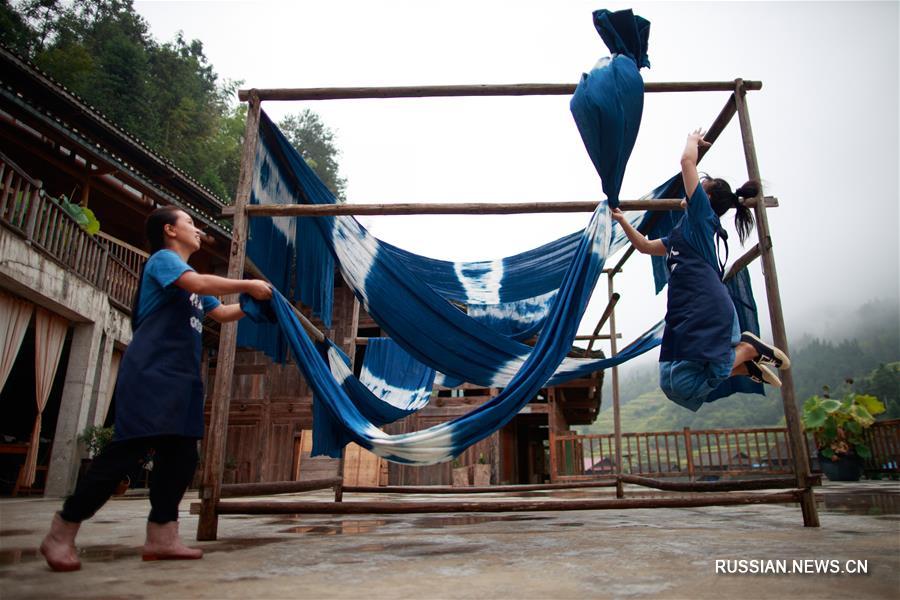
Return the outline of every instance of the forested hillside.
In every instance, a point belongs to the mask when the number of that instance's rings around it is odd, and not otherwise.
[[[878,419],[900,418],[900,312],[895,301],[873,301],[848,314],[847,321],[852,337],[837,339],[799,338],[792,350],[792,367],[798,406],[811,395],[822,393],[823,386],[828,386],[834,397],[846,392],[848,379],[852,380],[854,391],[875,395],[887,405],[887,411]],[[780,391],[768,388],[766,396],[737,395],[706,405],[695,414],[667,400],[659,389],[655,364],[624,373],[620,386],[623,431],[659,431],[680,429],[684,427],[701,428],[776,426],[783,424],[783,410]],[[590,430],[605,433],[613,431],[611,403],[611,393],[607,384],[604,390],[603,403],[600,416]]]

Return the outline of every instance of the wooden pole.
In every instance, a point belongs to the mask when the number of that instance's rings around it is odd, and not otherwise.
[[[470,214],[474,215],[505,214],[594,212],[600,201],[563,201],[553,202],[491,203],[481,202],[455,203],[388,203],[366,204],[279,204],[249,205],[245,207],[245,213],[251,217],[260,216],[282,217],[297,216],[374,215]],[[623,212],[651,210],[680,210],[681,199],[657,199],[653,200],[626,200],[621,202],[619,207]],[[237,211],[236,207],[224,207],[221,214],[223,218],[233,217]],[[768,206],[778,206],[776,198],[768,197],[764,199]],[[756,200],[750,200],[744,203],[748,206],[755,206]]]
[[[694,507],[784,503],[796,502],[801,490],[791,489],[772,493],[727,493],[692,496],[616,499],[518,500],[404,502],[400,501],[374,502],[363,501],[338,503],[321,501],[220,501],[217,508],[219,514],[409,514],[432,513],[466,513],[473,512],[486,513],[621,509]]]
[[[818,527],[819,523],[814,495],[809,482],[809,466],[806,446],[795,401],[793,379],[791,369],[780,371],[782,382],[781,392],[786,420],[788,437],[792,451],[797,487],[803,489],[800,501],[805,527]],[[771,236],[768,223],[765,203],[757,203],[755,207],[756,227],[758,236],[769,311],[775,345],[788,354],[788,346]],[[756,181],[761,181],[751,124],[746,103],[744,82],[739,79],[735,81],[735,96],[749,178]]]
[[[735,261],[723,278],[723,281],[728,281],[734,277],[739,272],[759,257],[761,253],[759,244],[756,245]]]
[[[533,484],[499,485],[472,487],[460,487],[433,485],[429,486],[348,486],[343,489],[347,493],[375,493],[422,494],[430,495],[435,494],[475,494],[488,493],[492,494],[505,493],[517,493],[529,491],[543,491],[573,489],[583,489],[609,487],[614,487],[616,484],[615,480],[610,479],[601,481],[587,481],[567,482],[551,484]]]
[[[590,341],[584,353],[585,358],[589,358],[595,340],[600,338],[599,333],[603,326],[610,317],[620,297],[616,292],[611,295],[607,306],[600,318],[590,338]],[[612,334],[610,334],[609,339],[612,339]],[[577,339],[582,336],[576,336]]]
[[[198,523],[197,540],[216,540],[218,519],[216,508],[220,498],[225,458],[229,407],[231,398],[236,344],[237,322],[229,322],[221,325],[214,389],[212,397],[209,431],[205,441],[202,479],[200,491],[201,511]],[[251,96],[248,110],[238,186],[235,201],[235,214],[227,276],[231,278],[240,279],[244,271],[248,219],[243,209],[249,202],[255,156],[258,140],[260,112],[260,99]],[[225,303],[236,303],[236,294],[225,298]]]
[[[612,379],[611,384],[613,400],[613,410],[615,445],[615,473],[617,477],[616,498],[624,498],[624,489],[621,478],[622,472],[622,448],[618,373],[618,369],[615,365],[612,369]],[[609,314],[611,358],[617,354],[615,310],[616,303],[612,303],[612,309]],[[614,282],[615,270],[608,274],[608,291],[610,302],[619,295],[614,292]]]
[[[239,90],[238,96],[241,101],[246,101],[253,93],[262,101],[328,100],[349,99],[421,98],[426,97],[504,96],[559,95],[572,95],[576,88],[576,84],[569,83],[561,84],[481,84],[459,85],[411,86],[355,87],[329,88],[280,88]],[[677,92],[726,91],[734,91],[734,82],[651,82],[644,84],[644,93]],[[747,89],[760,90],[763,84],[758,81],[746,81]]]

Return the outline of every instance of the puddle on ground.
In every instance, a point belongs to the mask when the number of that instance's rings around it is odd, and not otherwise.
[[[826,493],[816,494],[817,507],[824,512],[874,516],[889,515],[900,515],[900,494],[892,494],[861,492],[847,493]]]
[[[484,523],[506,521],[533,521],[550,519],[550,517],[541,516],[521,515],[490,516],[484,515],[466,515],[464,516],[436,517],[427,517],[416,520],[412,523],[413,527],[420,528],[442,528],[447,526],[480,524]]]
[[[78,556],[82,561],[93,562],[109,562],[127,558],[135,558],[139,556],[139,548],[120,545],[98,545],[78,548]],[[17,564],[39,560],[44,561],[37,548],[13,548],[15,549],[0,550],[0,565],[6,565]]]
[[[196,546],[202,548],[205,554],[219,552],[228,552],[232,551],[259,547],[270,544],[277,543],[283,543],[289,540],[283,537],[257,537],[253,538],[230,538]],[[188,542],[187,546],[194,545]]]
[[[279,533],[310,534],[319,535],[349,535],[370,533],[387,522],[383,520],[363,520],[361,521],[354,521],[332,522],[322,525],[300,525],[279,531]]]
[[[0,537],[9,537],[14,536],[27,535],[35,533],[33,530],[19,529],[5,529],[0,531]]]
[[[403,543],[401,544],[368,544],[343,550],[348,554],[359,552],[371,552],[388,553],[395,556],[431,556],[455,554],[468,554],[479,551],[485,548],[485,544],[460,544],[454,545],[431,543]]]

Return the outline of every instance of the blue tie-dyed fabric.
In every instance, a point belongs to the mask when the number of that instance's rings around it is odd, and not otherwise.
[[[393,251],[385,250],[382,243],[351,217],[311,217],[329,250],[335,256],[344,279],[376,322],[414,358],[451,378],[489,387],[505,387],[531,353],[531,348],[491,329],[468,316],[440,295],[424,280],[406,268]],[[333,204],[334,198],[277,128],[263,115],[260,126],[267,128],[266,135],[261,135],[261,152],[290,160],[293,178],[304,191],[304,199],[311,204]],[[565,359],[551,381],[555,383],[580,377],[624,359],[618,356],[604,361]],[[604,226],[605,242],[594,250],[598,261],[627,244],[627,240],[618,227],[613,230],[608,223]],[[579,234],[579,243],[568,266],[570,271],[579,248],[586,243],[585,236],[592,236],[600,226],[597,222],[601,215],[609,222],[606,204],[601,202],[589,226]],[[643,337],[634,347],[646,350]],[[267,145],[273,140],[279,145],[273,149]],[[560,300],[558,292],[553,303]]]
[[[435,374],[434,370],[413,359],[394,342],[386,338],[371,338],[366,348],[360,378],[353,376],[349,358],[336,346],[330,342],[318,345],[321,354],[328,364],[332,375],[362,416],[376,427],[397,421],[419,410],[427,405],[431,395]],[[323,455],[339,457],[344,446],[352,439],[341,424],[326,407],[325,402],[314,399],[313,408],[313,439],[312,456]]]
[[[605,204],[600,204],[587,227],[553,304],[544,329],[534,348],[510,361],[515,372],[499,395],[466,415],[450,422],[415,433],[390,436],[379,430],[356,406],[309,339],[285,298],[276,292],[272,303],[279,325],[285,333],[299,367],[306,377],[322,410],[328,410],[351,440],[389,460],[406,463],[429,464],[447,460],[510,421],[547,383],[569,352],[581,316],[603,267],[610,242],[611,221]],[[389,322],[396,326],[394,331],[386,327],[394,340],[408,351],[409,337],[430,340],[431,348],[424,348],[452,367],[479,367],[492,377],[508,365],[497,364],[504,348],[496,348],[467,334],[482,327],[423,285],[432,304],[420,302],[416,294],[411,294],[418,282],[401,279],[392,268],[393,256],[382,251],[362,234],[358,245],[371,251],[354,254],[344,276],[350,285],[363,280],[364,288],[356,290],[370,314],[384,325]],[[347,239],[349,232],[340,226],[341,217],[334,220],[333,239]],[[334,244],[342,270],[350,257],[342,244]],[[448,335],[462,339],[468,337],[469,344],[457,345]],[[514,342],[500,335],[498,341]],[[349,219],[343,226],[352,226]]]
[[[627,10],[613,12],[598,9],[593,15],[595,27],[612,54],[609,58],[601,59],[589,73],[583,75],[570,102],[570,109],[589,155],[601,179],[602,187],[610,206],[615,209],[619,204],[619,195],[626,165],[636,140],[642,116],[644,87],[639,71],[640,67],[650,67],[646,52],[649,34],[649,22]]]

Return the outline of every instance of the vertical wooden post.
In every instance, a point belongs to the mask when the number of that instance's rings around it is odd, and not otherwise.
[[[557,447],[557,438],[556,434],[557,428],[557,423],[556,414],[557,408],[556,389],[552,387],[547,388],[548,402],[548,430],[549,452],[549,469],[550,483],[556,483],[558,478],[558,462],[560,453]]]
[[[613,401],[613,410],[615,445],[615,473],[617,477],[616,488],[616,498],[624,498],[624,488],[620,477],[622,473],[622,450],[619,391],[618,369],[615,365],[612,369],[612,378],[611,385]],[[609,317],[611,357],[617,354],[615,307],[613,304]],[[616,271],[614,270],[608,273],[608,295],[611,302],[614,295],[614,276]]]
[[[684,427],[685,450],[689,480],[694,482],[695,478],[693,459],[693,453],[690,430],[688,427]]]
[[[42,182],[38,180],[35,187],[32,191],[28,204],[28,211],[25,218],[24,227],[27,243],[31,244],[34,233],[36,220],[42,200],[41,195]]]
[[[819,523],[814,495],[809,483],[809,468],[807,452],[795,399],[792,371],[789,369],[780,371],[782,382],[781,391],[787,426],[788,439],[792,451],[797,487],[804,489],[800,501],[805,526],[818,527]],[[788,347],[774,255],[765,204],[758,201],[754,209],[768,305],[774,341],[775,345],[787,353]],[[735,83],[735,99],[741,129],[743,145],[749,178],[756,181],[761,181],[757,158],[745,95],[743,80],[737,79]]]
[[[197,535],[198,541],[215,540],[217,535],[218,516],[216,512],[216,506],[220,498],[226,447],[229,407],[232,393],[233,375],[236,346],[237,322],[222,323],[217,358],[215,382],[212,399],[209,431],[204,445],[203,470],[200,491],[201,507]],[[245,260],[248,218],[244,210],[249,202],[254,166],[259,134],[260,102],[257,94],[251,93],[248,110],[238,185],[234,204],[235,210],[227,277],[239,279],[243,274]],[[225,299],[226,304],[236,302],[234,295]]]

